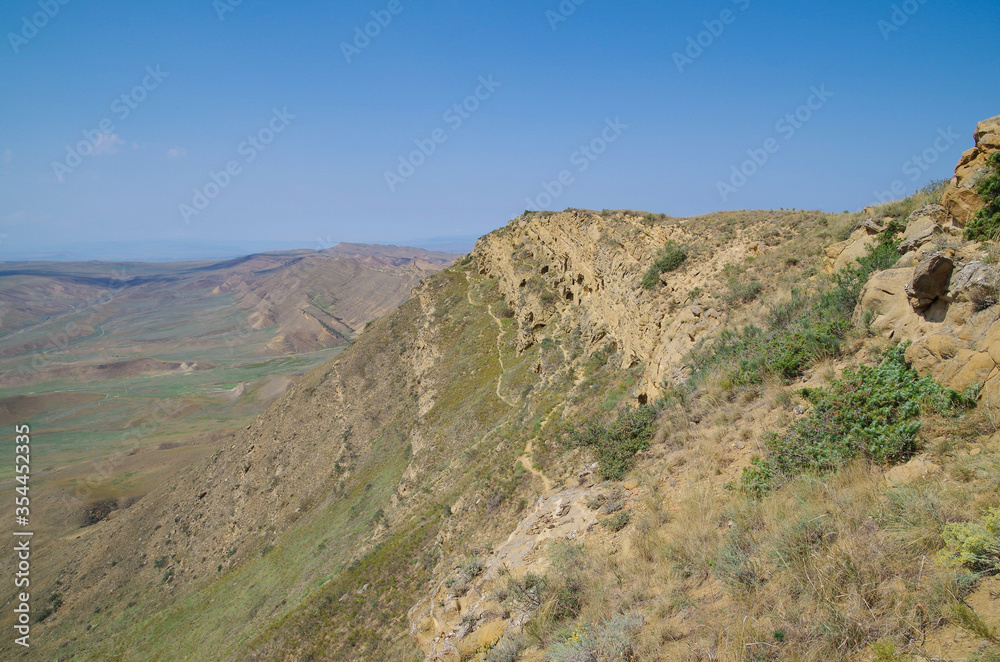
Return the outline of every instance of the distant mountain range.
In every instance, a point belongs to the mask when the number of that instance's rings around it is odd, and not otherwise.
[[[312,240],[286,241],[213,241],[157,240],[96,242],[80,243],[69,248],[61,247],[50,250],[17,250],[15,245],[0,245],[0,261],[120,261],[159,262],[198,260],[219,260],[235,258],[255,253],[296,250],[321,251],[333,245],[329,239],[317,238]],[[432,251],[459,254],[464,254],[472,250],[476,237],[471,236],[436,237],[406,241],[408,245]]]

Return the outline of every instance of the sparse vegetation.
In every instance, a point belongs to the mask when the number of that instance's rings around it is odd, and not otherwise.
[[[986,162],[992,171],[977,184],[976,191],[982,198],[985,205],[965,228],[964,235],[966,239],[980,241],[989,241],[996,240],[1000,231],[1000,151],[992,153]]]
[[[486,657],[486,662],[516,662],[519,658],[524,646],[520,638],[505,634],[500,639],[495,646],[491,648]]]
[[[642,615],[630,613],[617,615],[603,622],[593,625],[580,625],[570,633],[565,640],[554,645],[550,650],[551,659],[555,662],[626,662],[633,659],[636,636],[643,623]]]
[[[796,377],[817,360],[839,354],[842,342],[851,327],[851,317],[864,286],[874,272],[892,267],[899,259],[895,227],[889,227],[859,261],[833,275],[831,284],[825,291],[809,296],[795,289],[789,301],[771,306],[768,328],[762,329],[752,324],[737,332],[725,330],[709,348],[696,349],[692,357],[695,378],[702,377],[718,366],[735,366],[724,369],[727,383],[736,386],[760,385],[771,374],[786,381]]]
[[[630,523],[630,514],[626,511],[619,511],[611,516],[601,520],[601,524],[608,528],[611,532],[618,532],[625,528]]]

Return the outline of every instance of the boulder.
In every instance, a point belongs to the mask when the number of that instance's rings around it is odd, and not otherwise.
[[[994,322],[983,335],[977,344],[980,349],[989,353],[995,362],[1000,366],[1000,322]]]
[[[865,311],[876,311],[878,315],[871,325],[872,329],[890,338],[898,340],[912,339],[916,333],[912,330],[919,326],[921,319],[909,305],[905,289],[913,274],[913,268],[897,268],[874,273],[862,291],[859,304],[854,313],[854,324],[861,324]]]
[[[954,263],[951,257],[944,252],[926,255],[916,266],[911,281],[907,284],[905,289],[914,310],[923,310],[927,308],[938,299],[946,297],[949,290],[950,278],[954,268]]]
[[[958,353],[959,349],[956,344],[954,337],[948,334],[934,334],[917,340],[907,348],[905,355],[906,360],[920,374],[925,374],[932,371],[940,364],[954,358]]]
[[[963,154],[956,169],[954,178],[943,194],[941,204],[950,215],[962,226],[966,225],[985,204],[975,191],[976,186],[988,172],[986,161],[991,153],[1000,149],[1000,115],[980,122],[974,132],[975,146]]]
[[[865,229],[869,234],[879,234],[884,231],[884,227],[872,218],[868,218],[863,222],[861,227]]]
[[[988,352],[961,347],[953,333],[940,333],[917,339],[906,351],[905,358],[920,375],[929,374],[945,387],[963,391],[975,384],[983,385],[996,367],[996,363]]]
[[[930,461],[929,455],[922,455],[913,458],[905,464],[897,466],[889,470],[885,475],[885,479],[892,485],[904,485],[909,484],[927,476],[939,473],[943,470],[940,466]]]

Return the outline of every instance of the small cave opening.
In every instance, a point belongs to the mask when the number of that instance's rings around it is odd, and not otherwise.
[[[639,394],[637,399],[639,406],[644,406],[648,404],[648,395],[644,393],[643,394]]]

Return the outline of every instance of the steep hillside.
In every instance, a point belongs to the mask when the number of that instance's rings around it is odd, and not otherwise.
[[[78,660],[476,660],[488,662],[638,660],[996,660],[1000,589],[1000,449],[994,415],[1000,371],[994,358],[999,278],[993,243],[963,239],[965,225],[945,208],[962,179],[856,215],[790,211],[721,213],[689,220],[629,211],[528,213],[480,240],[471,255],[424,281],[401,308],[369,326],[351,347],[301,380],[245,430],[118,516],[40,549],[48,562],[37,578],[39,594],[57,608],[37,627],[38,655]],[[977,129],[977,151],[995,152],[996,117]],[[985,157],[977,180],[993,177]]]

